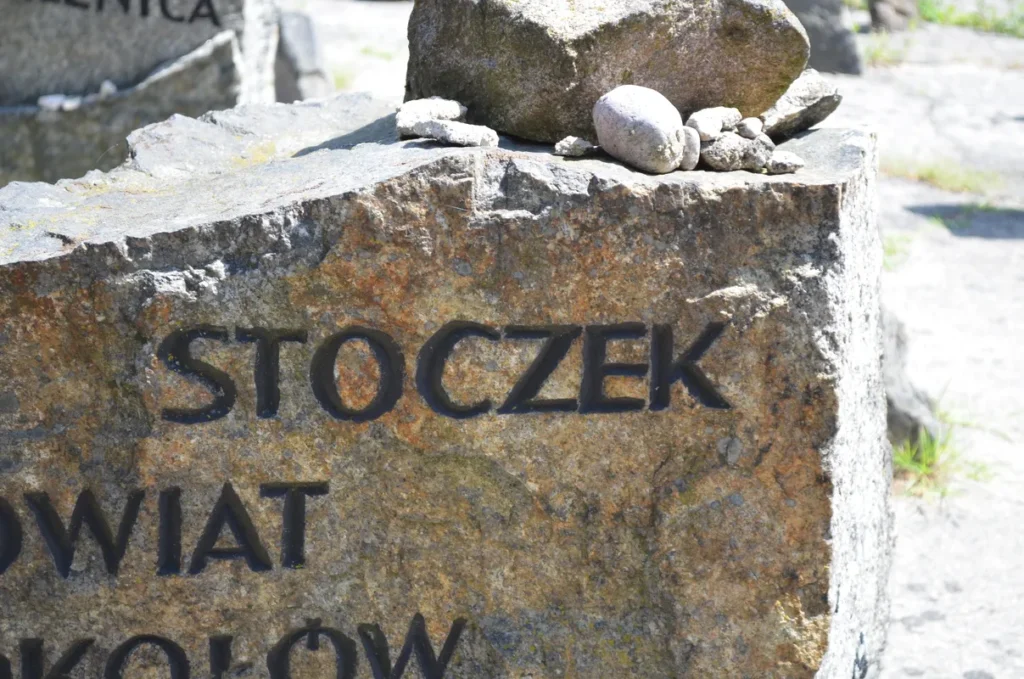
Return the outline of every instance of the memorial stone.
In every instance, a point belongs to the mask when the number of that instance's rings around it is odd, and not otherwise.
[[[419,140],[398,141],[392,104],[344,96],[327,102],[236,109],[195,119],[179,116],[131,135],[131,162],[116,170],[54,185],[17,183],[0,190],[0,676],[190,677],[486,678],[874,677],[887,621],[890,474],[879,358],[879,241],[873,218],[874,138],[859,132],[818,129],[780,146],[808,161],[797,179],[740,173],[678,173],[653,177],[600,158],[568,159],[505,139],[501,148],[450,148]]]

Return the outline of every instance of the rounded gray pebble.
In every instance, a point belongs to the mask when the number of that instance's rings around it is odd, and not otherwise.
[[[702,146],[701,159],[714,170],[721,171],[732,171],[742,169],[743,163],[743,157],[749,141],[735,134],[724,134],[712,141],[703,142]]]
[[[401,137],[418,136],[414,129],[415,123],[434,120],[463,121],[468,109],[456,101],[443,99],[439,97],[430,97],[432,98],[409,101],[402,104],[396,114],[396,125]]]
[[[736,108],[720,107],[703,109],[692,114],[688,119],[686,125],[696,130],[700,136],[701,141],[712,141],[720,137],[723,132],[733,130],[742,118],[742,114]]]
[[[680,114],[667,98],[652,89],[629,85],[616,88],[599,99],[593,108],[593,117],[599,145],[613,157],[636,168],[652,173],[662,174],[678,169],[686,156],[687,146],[683,123]]]
[[[684,153],[679,169],[686,171],[694,170],[699,163],[701,150],[701,142],[698,132],[692,128],[688,127],[684,127],[682,131],[684,136]]]
[[[755,139],[763,132],[764,124],[759,118],[745,118],[737,126],[736,130],[739,135],[748,139]]]

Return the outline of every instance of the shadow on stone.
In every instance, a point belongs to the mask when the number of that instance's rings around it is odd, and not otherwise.
[[[937,204],[913,206],[908,209],[912,212],[931,219],[944,225],[954,235],[960,237],[995,239],[1024,239],[1024,209],[1000,208],[978,203],[970,203],[958,205]]]
[[[394,113],[378,119],[350,132],[315,146],[308,147],[295,153],[293,157],[302,157],[323,150],[338,150],[349,149],[359,144],[366,143],[391,143],[399,140],[398,139]]]

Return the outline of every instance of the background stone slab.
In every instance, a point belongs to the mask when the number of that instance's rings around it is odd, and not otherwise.
[[[121,89],[136,86],[162,64],[184,56],[224,30],[235,32],[244,55],[242,102],[273,101],[273,70],[277,36],[276,9],[270,0],[66,0],[60,3],[43,0],[5,0],[0,38],[0,105],[35,104],[39,96],[56,93],[83,96],[97,93],[103,81],[110,80]]]
[[[785,0],[786,4],[798,18],[806,30],[811,44],[810,55],[807,66],[821,71],[833,73],[858,74],[862,73],[862,63],[852,28],[852,22],[842,0]]]
[[[384,104],[343,98],[323,104],[242,109],[193,120],[179,116],[132,135],[132,162],[114,173],[51,185],[14,184],[0,191],[0,316],[6,321],[0,367],[8,379],[0,421],[0,495],[11,500],[26,530],[22,557],[3,575],[1,640],[43,636],[52,650],[88,634],[97,642],[81,662],[95,674],[112,648],[134,633],[161,633],[183,646],[197,671],[207,663],[208,634],[233,634],[235,661],[265,677],[267,649],[314,617],[356,639],[358,623],[379,623],[395,653],[414,613],[422,612],[436,649],[457,617],[469,620],[445,676],[702,676],[722,674],[843,677],[872,675],[882,643],[889,541],[888,469],[880,378],[877,283],[881,259],[871,213],[874,143],[860,132],[818,131],[782,146],[808,159],[808,169],[795,177],[692,173],[653,179],[604,160],[567,161],[530,146],[466,150],[397,140]],[[315,403],[306,380],[312,349],[337,328],[356,323],[389,331],[410,359],[442,322],[458,318],[488,323],[672,323],[682,342],[712,320],[729,320],[728,332],[700,363],[734,408],[705,409],[678,389],[668,412],[444,418],[429,410],[409,384],[395,409],[374,423],[335,422]],[[199,323],[306,327],[311,341],[282,351],[280,417],[263,420],[255,415],[251,347],[203,342],[196,354],[230,374],[240,388],[237,405],[228,417],[196,427],[164,422],[161,408],[203,403],[209,392],[167,371],[155,358],[156,345],[172,328]],[[215,563],[196,576],[156,576],[156,491],[176,484],[182,491],[186,559],[224,482],[231,480],[274,560],[271,572],[253,573],[243,562]],[[133,487],[147,490],[118,578],[106,576],[94,542],[84,539],[69,579],[58,577],[21,498],[26,491],[47,491],[66,520],[80,491],[89,486],[111,516],[119,513]],[[500,397],[532,357],[530,353],[467,345],[452,358],[448,385],[457,401]],[[298,571],[279,567],[280,500],[259,499],[260,482],[329,480],[331,494],[308,502],[307,565]],[[358,352],[339,363],[344,399],[364,403],[375,375]],[[549,396],[569,396],[578,388],[580,355],[571,353]],[[325,668],[325,654],[296,652],[295,668]],[[612,394],[635,395],[636,385],[613,379]],[[617,360],[643,360],[637,349],[620,349]],[[160,666],[160,655],[144,655],[139,666]],[[371,676],[361,654],[358,676]]]
[[[121,164],[128,155],[127,135],[143,125],[177,114],[198,116],[212,109],[231,108],[240,100],[244,67],[236,37],[230,32],[225,31],[183,57],[156,71],[137,86],[106,96],[95,94],[73,101],[72,110],[44,110],[36,106],[0,107],[0,138],[13,141],[0,145],[0,186],[12,181],[41,181],[54,182],[62,178],[79,177],[92,170],[109,170]]]

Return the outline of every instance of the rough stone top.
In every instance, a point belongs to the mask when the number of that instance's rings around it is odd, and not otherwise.
[[[505,164],[527,165],[573,192],[585,192],[596,182],[604,187],[620,184],[636,189],[663,190],[712,196],[743,189],[784,192],[788,187],[841,185],[862,166],[870,139],[867,133],[832,129],[814,131],[781,146],[807,160],[807,167],[795,175],[771,176],[740,172],[680,172],[654,177],[630,169],[609,158],[568,159],[553,155],[551,146],[523,144],[503,137],[497,149],[450,148],[424,140],[398,140],[393,115],[397,103],[373,100],[365,95],[344,95],[324,102],[243,107],[209,114],[197,120],[181,116],[138,130],[129,137],[130,158],[125,165],[109,173],[92,172],[81,178],[52,184],[15,182],[0,190],[0,266],[85,254],[94,262],[121,269],[134,259],[133,244],[159,234],[226,222],[283,209],[305,201],[342,195],[450,158],[491,158]],[[528,197],[543,211],[543,196]]]
[[[585,33],[607,23],[619,21],[629,16],[647,14],[658,8],[673,4],[679,4],[677,0],[552,0],[548,2],[528,2],[521,5],[520,13],[523,19],[556,28],[561,37],[572,38]]]
[[[679,0],[546,0],[542,2],[528,2],[512,4],[523,19],[547,27],[560,37],[571,40],[609,23],[617,23],[627,18],[658,14],[677,8],[683,20],[689,15],[695,20],[696,16],[692,9],[692,3],[684,3]],[[775,10],[781,15],[789,12],[781,0],[752,0],[751,4]],[[721,6],[730,4],[731,0],[715,0],[709,4]]]

